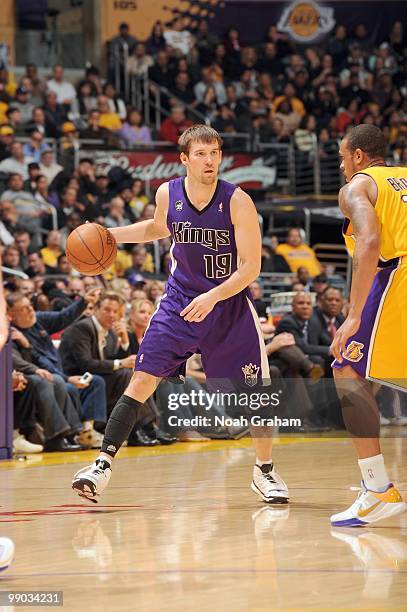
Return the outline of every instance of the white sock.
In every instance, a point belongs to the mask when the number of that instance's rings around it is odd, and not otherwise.
[[[370,490],[377,492],[381,492],[385,491],[390,482],[384,462],[383,454],[358,460],[359,465],[365,485]]]
[[[260,467],[264,465],[273,465],[272,459],[271,458],[268,460],[263,460],[256,458],[256,465]]]

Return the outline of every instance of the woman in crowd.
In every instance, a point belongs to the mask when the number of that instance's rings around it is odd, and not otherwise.
[[[104,95],[108,98],[108,104],[110,111],[117,114],[121,120],[125,119],[127,114],[125,102],[119,97],[113,84],[108,83],[104,86],[103,91]]]
[[[149,202],[149,199],[145,192],[144,185],[143,181],[139,177],[132,180],[130,185],[131,197],[128,203],[132,216],[137,219],[141,216],[145,208]]]
[[[79,116],[87,116],[91,110],[96,108],[97,104],[97,98],[93,93],[94,89],[91,82],[87,80],[82,80],[78,87],[78,91],[77,98],[74,99],[71,105],[71,118],[73,119]]]
[[[60,204],[59,197],[55,191],[49,192],[48,185],[48,179],[43,175],[39,175],[36,179],[36,188],[34,194],[34,198],[38,201],[44,204],[49,204],[54,207],[58,208]]]
[[[126,120],[118,134],[123,143],[124,146],[133,146],[139,143],[151,143],[151,132],[149,127],[143,125],[141,113],[137,109],[131,108],[128,112]]]
[[[140,345],[154,310],[154,304],[149,300],[140,299],[132,301],[128,317],[129,327],[129,337],[131,354],[137,354]]]
[[[160,281],[156,280],[150,282],[147,288],[147,296],[151,303],[156,304],[157,302],[161,297],[164,293],[164,283]]]
[[[153,26],[150,37],[146,40],[146,50],[149,55],[155,57],[159,51],[165,51],[167,46],[163,33],[164,33],[164,29],[161,21],[157,21]]]

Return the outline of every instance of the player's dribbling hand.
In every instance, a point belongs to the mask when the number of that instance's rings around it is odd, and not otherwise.
[[[348,316],[344,323],[339,328],[336,333],[333,341],[330,348],[332,354],[336,360],[340,363],[342,363],[343,359],[342,355],[345,351],[346,346],[348,339],[358,331],[360,324],[360,318]]]
[[[200,295],[196,297],[192,300],[188,306],[181,311],[180,316],[184,318],[185,321],[192,322],[202,322],[206,317],[213,309],[217,302],[217,300],[208,292]]]

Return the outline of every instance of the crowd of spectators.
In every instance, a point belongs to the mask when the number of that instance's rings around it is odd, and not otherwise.
[[[385,39],[371,42],[362,23],[352,33],[340,24],[325,45],[300,50],[272,25],[260,45],[245,45],[237,29],[231,28],[222,41],[210,32],[205,21],[192,33],[178,17],[167,31],[157,22],[148,41],[137,41],[123,23],[118,36],[111,41],[106,82],[96,67],[87,68],[79,84],[66,80],[62,65],[55,65],[49,79],[42,79],[34,63],[27,66],[25,75],[16,82],[12,72],[0,70],[0,244],[13,344],[17,449],[73,450],[100,444],[106,418],[128,381],[141,338],[156,303],[163,292],[169,261],[170,240],[120,249],[113,265],[103,277],[81,277],[72,267],[64,252],[69,233],[85,221],[95,221],[107,227],[117,227],[154,217],[154,198],[145,193],[143,182],[122,169],[97,166],[84,150],[77,161],[76,153],[82,139],[99,139],[113,147],[129,147],[158,138],[175,144],[180,134],[194,119],[189,109],[196,109],[219,131],[230,134],[248,132],[266,142],[294,142],[299,151],[309,151],[313,133],[318,137],[322,159],[337,138],[358,122],[373,123],[385,130],[389,144],[389,155],[402,163],[406,162],[407,54],[402,24],[396,21]],[[340,291],[329,286],[325,270],[297,227],[290,229],[284,243],[278,240],[271,227],[263,245],[262,271],[283,274],[295,296],[291,312],[273,322],[261,297],[261,285],[251,286],[267,343],[270,366],[276,379],[295,379],[292,406],[300,406],[305,431],[340,426],[339,408],[329,373],[329,344],[347,308]],[[137,77],[144,75],[169,90],[162,100],[168,113],[158,132],[143,123],[143,114],[114,89],[115,70],[125,68],[115,62],[125,41],[130,53],[128,70]],[[146,408],[128,443],[150,445],[172,443],[177,439],[203,440],[214,437],[241,435],[241,431],[163,431],[169,382]],[[205,383],[198,357],[189,362],[187,384],[193,387]],[[325,396],[323,414],[315,413],[316,398]],[[89,384],[80,379],[87,370],[94,376]],[[59,140],[59,155],[47,138]]]
[[[406,122],[407,108],[406,37],[401,20],[395,22],[388,33],[379,40],[372,39],[364,24],[360,23],[351,31],[344,25],[339,25],[324,44],[305,46],[296,44],[273,26],[269,26],[263,41],[255,45],[245,44],[243,35],[232,26],[222,39],[209,31],[208,22],[202,20],[195,31],[190,31],[183,23],[182,17],[176,17],[168,29],[156,22],[148,41],[136,41],[126,24],[122,24],[119,36],[111,42],[112,57],[116,46],[126,41],[130,52],[129,72],[138,77],[147,74],[152,81],[168,89],[168,95],[164,102],[170,112],[157,137],[175,143],[180,132],[194,115],[186,116],[181,106],[198,111],[217,129],[230,135],[237,132],[251,133],[264,142],[286,142],[292,138],[299,150],[310,150],[313,134],[321,141],[320,152],[321,158],[329,152],[329,142],[343,135],[351,127],[361,122],[375,124],[384,129],[389,143],[389,154],[397,160],[406,160]],[[114,63],[112,58],[111,70],[114,74]]]
[[[48,80],[41,78],[35,65],[29,64],[18,83],[7,70],[0,71],[0,125],[8,127],[2,136],[30,135],[32,141],[23,152],[40,164],[44,137],[62,138],[68,149],[75,138],[98,138],[111,145],[128,147],[140,143],[149,143],[154,138],[176,143],[180,132],[197,117],[189,112],[194,109],[217,129],[230,135],[239,132],[255,134],[261,141],[280,143],[293,139],[298,149],[307,153],[311,146],[313,134],[319,138],[321,158],[329,152],[329,143],[360,122],[376,124],[384,130],[389,144],[389,156],[406,161],[406,120],[407,110],[406,35],[401,21],[395,21],[389,32],[375,41],[361,22],[351,31],[344,25],[338,25],[324,43],[313,46],[298,45],[271,25],[262,41],[255,45],[245,44],[243,35],[232,26],[222,39],[211,32],[207,21],[202,20],[194,32],[185,27],[182,17],[177,16],[169,27],[156,23],[147,41],[136,40],[127,24],[121,24],[118,35],[109,43],[107,79],[103,79],[97,67],[88,67],[79,83],[72,83],[64,77],[63,66],[55,65]],[[162,97],[162,104],[169,114],[158,131],[143,123],[143,114],[130,105],[130,93],[116,90],[113,83],[121,82],[124,71],[137,78],[146,75],[155,83],[167,89],[167,94]],[[3,158],[9,147],[7,139],[1,142]],[[128,48],[129,58],[124,66],[123,44]]]

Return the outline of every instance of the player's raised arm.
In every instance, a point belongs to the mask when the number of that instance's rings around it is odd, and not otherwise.
[[[347,341],[359,328],[361,314],[367,299],[378,265],[380,250],[380,231],[377,216],[374,206],[375,202],[371,192],[373,183],[369,177],[361,175],[353,178],[351,182],[344,186],[339,192],[339,205],[345,216],[350,219],[353,228],[355,240],[355,248],[353,258],[353,271],[350,298],[350,307],[348,316],[345,322],[338,331],[332,345],[332,352],[336,359],[342,361],[341,353],[344,349]]]
[[[167,218],[168,206],[169,198],[168,183],[163,183],[158,189],[156,193],[156,207],[154,219],[137,222],[129,226],[116,228],[109,228],[109,230],[118,243],[144,243],[165,238],[170,235],[166,222]]]

